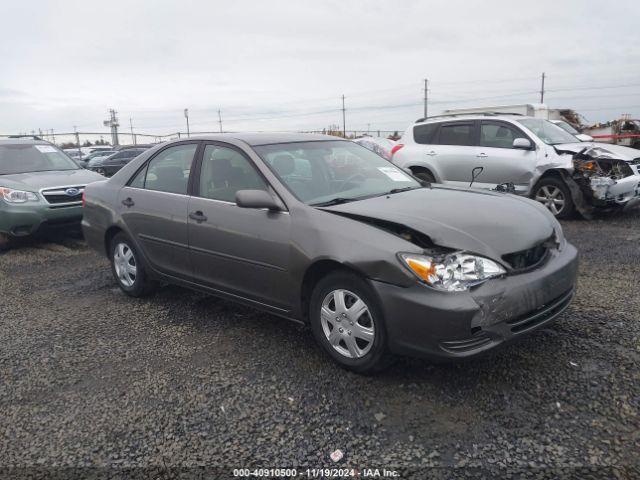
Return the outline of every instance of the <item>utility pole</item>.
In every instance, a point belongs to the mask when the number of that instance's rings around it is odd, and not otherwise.
[[[79,134],[77,130],[77,126],[74,125],[73,128],[76,141],[76,145],[79,152],[80,152],[80,143]]]
[[[187,131],[187,136],[190,137],[189,117],[189,112],[187,108],[185,108],[184,111],[184,115],[186,119]]]
[[[132,139],[133,144],[135,145],[137,144],[137,140],[135,135],[134,133],[132,121],[132,117],[129,118],[130,124],[130,128]]]
[[[222,121],[221,114],[221,110],[219,109],[218,108],[219,125],[219,129],[220,133],[223,133]]]
[[[541,84],[540,99],[540,103],[544,103],[545,83],[545,72],[543,72],[541,78]]]
[[[425,78],[424,81],[424,118],[428,118],[428,79]]]
[[[55,137],[54,130],[52,127],[51,131],[52,143],[56,144],[55,143]]]
[[[367,133],[369,136],[370,130],[370,123],[367,123]]]
[[[112,141],[112,146],[119,146],[118,131],[119,124],[116,115],[117,112],[113,109],[110,109],[109,112],[110,116],[109,119],[104,121],[102,125],[110,127],[111,131]]]
[[[342,98],[342,106],[343,126],[343,138],[346,138],[346,122],[345,103],[345,97],[343,93]]]

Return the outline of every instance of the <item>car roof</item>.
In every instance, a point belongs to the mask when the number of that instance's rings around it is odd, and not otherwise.
[[[416,120],[414,125],[450,121],[454,121],[458,119],[467,120],[510,120],[512,121],[524,118],[534,118],[515,113],[485,112],[483,113],[471,113],[449,114],[438,115]]]
[[[0,138],[0,145],[51,145],[51,143],[43,140],[37,139],[32,138],[34,137],[17,137],[15,138]]]
[[[225,141],[230,139],[239,140],[244,142],[251,146],[285,143],[321,141],[345,141],[341,137],[319,134],[280,132],[246,132],[244,133],[229,133],[192,137],[190,138],[201,140]]]

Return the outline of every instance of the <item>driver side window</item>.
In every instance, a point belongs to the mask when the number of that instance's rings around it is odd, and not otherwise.
[[[235,193],[240,190],[267,190],[267,185],[250,161],[241,153],[231,148],[217,145],[206,145],[204,152],[200,176],[199,197],[235,203]]]
[[[513,148],[513,141],[517,138],[527,138],[524,134],[513,128],[507,125],[502,123],[486,122],[482,122],[480,132],[480,146],[499,148]]]

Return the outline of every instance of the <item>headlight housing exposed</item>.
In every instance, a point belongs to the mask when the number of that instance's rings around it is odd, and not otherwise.
[[[466,291],[472,286],[482,283],[491,278],[504,275],[507,271],[497,263],[487,258],[460,252],[456,252],[440,256],[432,256],[409,253],[400,253],[399,257],[404,265],[423,283],[437,290],[449,292],[455,292]]]
[[[2,198],[5,201],[9,203],[25,203],[31,201],[39,201],[37,194],[31,192],[12,189],[10,188],[0,187],[0,194]]]

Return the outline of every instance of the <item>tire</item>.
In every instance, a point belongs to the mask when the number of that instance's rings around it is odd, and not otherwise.
[[[571,193],[565,182],[560,179],[553,177],[544,178],[538,182],[534,190],[533,199],[543,204],[556,218],[561,219],[567,218],[573,215],[575,211],[575,207]]]
[[[312,330],[317,341],[334,360],[345,368],[358,373],[369,373],[377,371],[384,367],[388,358],[386,350],[387,339],[382,309],[378,300],[370,286],[359,276],[346,272],[334,272],[321,279],[316,285],[311,296],[309,316]],[[359,315],[344,309],[335,302],[341,300],[347,308],[353,307],[359,300],[367,310],[361,310]]]
[[[0,233],[0,252],[6,251],[10,249],[12,245],[12,239],[9,235],[4,233]]]
[[[435,177],[429,172],[430,171],[420,169],[420,170],[416,169],[414,172],[414,176],[419,179],[429,183],[436,183]]]
[[[129,237],[123,233],[118,233],[112,240],[110,247],[110,257],[113,275],[121,290],[131,297],[141,297],[147,295],[153,290],[155,286],[154,282],[149,279],[143,263],[141,257]]]

